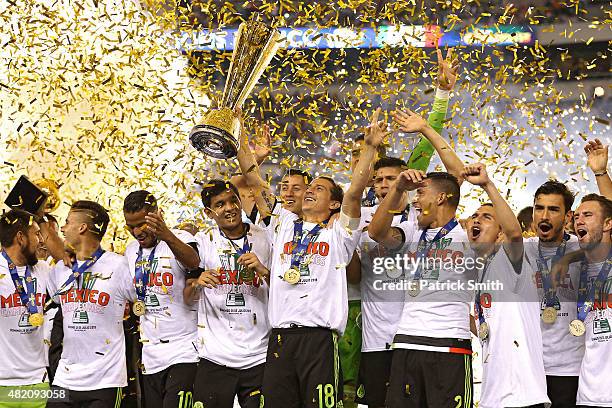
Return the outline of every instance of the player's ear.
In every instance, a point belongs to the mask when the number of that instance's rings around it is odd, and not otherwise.
[[[329,207],[330,210],[335,210],[339,208],[340,208],[341,204],[340,202],[336,201],[331,201]]]

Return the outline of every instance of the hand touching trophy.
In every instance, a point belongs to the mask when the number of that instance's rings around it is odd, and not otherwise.
[[[240,121],[235,112],[236,108],[241,107],[275,54],[279,46],[280,33],[275,29],[267,26],[263,23],[258,21],[250,21],[241,24],[238,30],[233,53],[225,85],[222,99],[219,108],[210,111],[205,117],[202,124],[195,126],[192,130],[189,137],[191,144],[199,151],[209,156],[220,159],[226,159],[236,156],[239,147],[240,133]]]

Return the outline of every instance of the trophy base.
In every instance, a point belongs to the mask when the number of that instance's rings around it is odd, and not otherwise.
[[[194,148],[208,156],[218,159],[228,159],[236,156],[238,148],[236,141],[230,134],[223,130],[209,125],[197,125],[192,130],[189,137],[190,142]]]
[[[240,127],[240,122],[238,117],[228,108],[221,108],[221,109],[210,111],[203,121],[203,124],[195,126],[192,130],[189,137],[190,143],[199,151],[207,155],[217,159],[228,159],[236,156],[239,147]]]

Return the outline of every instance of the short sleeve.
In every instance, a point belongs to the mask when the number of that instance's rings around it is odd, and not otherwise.
[[[407,220],[400,223],[395,227],[402,233],[402,244],[401,248],[406,248],[412,245],[415,235],[418,230],[418,225],[416,220]]]
[[[127,258],[123,256],[119,256],[116,265],[113,272],[118,274],[117,284],[119,297],[127,302],[133,302],[136,297],[135,285],[134,285],[132,276],[129,269]]]

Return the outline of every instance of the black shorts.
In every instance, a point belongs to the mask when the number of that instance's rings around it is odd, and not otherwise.
[[[67,390],[68,401],[62,402],[50,402],[47,404],[47,408],[120,408],[122,401],[122,393],[121,388],[105,388],[101,389],[88,391],[81,391]]]
[[[194,408],[233,408],[235,396],[238,396],[239,405],[243,408],[259,408],[261,396],[261,387],[263,379],[265,363],[246,369],[236,369],[216,364],[205,359],[201,359],[197,365],[197,371],[194,384]]]
[[[338,353],[338,335],[331,330],[323,328],[299,327],[283,329],[273,329],[269,340],[266,367],[263,384],[264,408],[310,408],[334,408],[343,398],[342,378]]]
[[[578,376],[548,376],[547,374],[546,379],[548,396],[551,401],[553,408],[572,408],[576,407],[576,402],[579,378]]]
[[[451,407],[472,408],[473,402],[472,355],[433,351],[427,351],[404,349],[395,349],[393,352],[390,381],[386,402],[388,408],[396,408]]]
[[[196,371],[197,363],[179,363],[171,366],[159,372],[152,374],[146,374],[141,376],[142,382],[142,396],[144,408],[191,408],[193,387]]]
[[[368,405],[372,408],[384,407],[389,381],[393,351],[389,350],[387,351],[362,352],[357,385],[355,401],[361,404]]]

